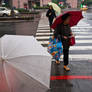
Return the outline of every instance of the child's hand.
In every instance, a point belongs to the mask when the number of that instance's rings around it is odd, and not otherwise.
[[[64,39],[68,39],[68,37],[64,36]]]

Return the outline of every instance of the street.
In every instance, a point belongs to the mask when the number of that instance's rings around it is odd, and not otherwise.
[[[76,45],[70,48],[70,65],[71,71],[70,72],[66,72],[63,70],[63,66],[62,57],[61,58],[61,64],[57,66],[54,59],[52,59],[51,74],[50,81],[50,87],[51,89],[47,92],[91,92],[92,88],[92,19],[92,13],[87,12],[83,12],[84,19],[80,21],[78,25],[73,27],[72,26],[72,30],[76,38]],[[3,36],[4,34],[23,35],[34,35],[35,37],[42,46],[47,50],[48,42],[51,35],[53,35],[53,33],[50,33],[50,29],[48,24],[48,20],[45,15],[47,14],[43,13],[42,14],[42,15],[38,25],[38,20],[36,20],[33,22],[8,22],[10,23],[6,22],[0,23],[0,36]],[[38,28],[36,27],[38,26]]]
[[[0,92],[91,92],[92,90],[92,0],[0,0]]]
[[[92,30],[91,32],[92,28],[92,25],[91,20],[89,20],[86,18],[91,16],[91,13],[90,16],[87,16],[87,13],[84,12],[83,14],[85,18],[82,20],[80,22],[77,26],[73,27],[72,30],[74,34],[75,36],[76,34],[76,45],[70,48],[70,60],[92,60]],[[48,22],[46,17],[44,15],[46,14],[43,14],[42,19],[41,21],[40,19],[40,23],[36,34],[36,39],[46,48],[47,48],[49,39],[49,36],[53,34],[54,33],[50,33],[49,30]]]
[[[51,71],[51,79],[50,88],[51,86],[50,92],[91,92],[92,87],[91,83],[92,85],[92,71],[91,73],[92,67],[92,23],[91,21],[92,13],[88,13],[84,12],[83,11],[84,19],[80,21],[80,23],[76,26],[72,28],[72,30],[74,34],[76,37],[76,45],[70,48],[70,64],[71,70],[70,72],[66,72],[63,70],[63,66],[62,57],[61,60],[61,64],[57,66],[55,63],[55,60],[51,60],[54,62],[52,62]],[[47,49],[49,39],[50,35],[54,34],[52,32],[51,34],[49,30],[48,21],[46,17],[45,18],[45,13],[44,13],[41,18],[36,35],[36,38],[39,42],[43,46]],[[64,79],[61,78],[63,77]]]

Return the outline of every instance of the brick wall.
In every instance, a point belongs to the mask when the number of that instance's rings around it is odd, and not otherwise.
[[[48,3],[52,1],[53,0],[40,0],[40,6],[47,5]]]
[[[28,0],[20,0],[20,5],[19,3],[20,8],[24,8],[24,3],[27,3],[28,5]],[[18,0],[13,0],[12,4],[13,2],[13,7],[14,5],[17,9],[18,7]]]
[[[72,8],[77,8],[78,0],[68,0],[65,2],[69,3]]]

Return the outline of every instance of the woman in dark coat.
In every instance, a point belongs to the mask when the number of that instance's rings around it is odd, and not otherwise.
[[[50,28],[53,22],[54,18],[56,18],[56,15],[54,10],[52,6],[49,6],[49,10],[47,11],[46,16],[48,17]]]
[[[68,71],[71,69],[68,67],[69,61],[69,46],[70,48],[69,43],[69,37],[73,35],[71,29],[69,25],[70,18],[70,14],[64,14],[62,17],[63,23],[62,23],[58,25],[57,26],[54,33],[55,38],[57,38],[58,35],[60,35],[63,46],[63,52],[64,58],[63,56],[64,65],[64,69]],[[58,61],[56,61],[56,63],[61,63]]]

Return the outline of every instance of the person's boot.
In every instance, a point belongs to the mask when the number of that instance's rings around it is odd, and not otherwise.
[[[64,68],[66,71],[70,71],[70,68],[69,67],[64,65]]]

